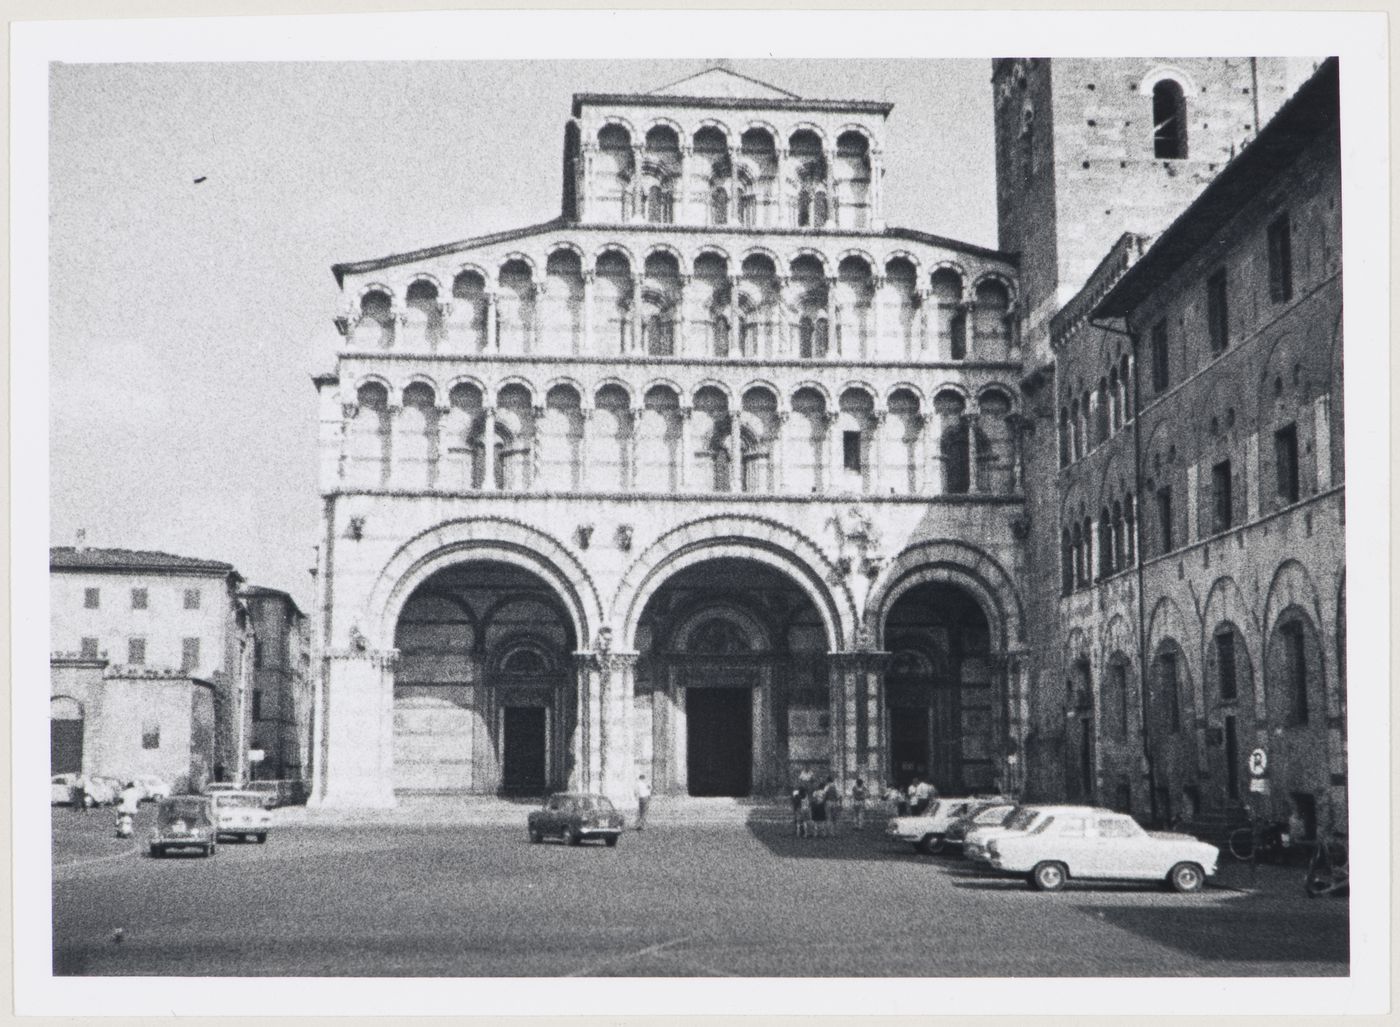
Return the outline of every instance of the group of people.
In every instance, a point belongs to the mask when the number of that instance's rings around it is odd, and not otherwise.
[[[834,777],[830,775],[819,785],[810,771],[803,770],[791,795],[795,830],[798,837],[834,837],[837,822],[844,799]],[[850,801],[854,830],[862,830],[864,826],[865,807],[869,792],[862,778],[857,778],[851,790]]]
[[[892,782],[888,784],[883,797],[895,807],[898,816],[911,815],[917,816],[923,814],[937,797],[937,792],[932,784],[916,776],[905,791]]]

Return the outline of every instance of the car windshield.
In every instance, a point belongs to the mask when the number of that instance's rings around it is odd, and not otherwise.
[[[262,797],[257,795],[239,794],[230,793],[217,796],[217,804],[221,807],[237,807],[260,808],[262,804]]]
[[[159,824],[166,825],[182,820],[188,823],[202,823],[206,818],[207,805],[200,802],[175,802],[162,804],[158,810],[157,819]]]
[[[604,797],[586,797],[579,800],[579,809],[592,812],[613,812],[613,807],[610,801]]]
[[[1037,810],[1026,808],[1018,808],[1008,816],[1003,826],[1012,831],[1026,831],[1039,815]]]
[[[1005,825],[1015,811],[1014,807],[996,806],[982,810],[975,818],[976,823],[982,825]]]

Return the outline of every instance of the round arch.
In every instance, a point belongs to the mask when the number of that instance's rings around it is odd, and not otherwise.
[[[469,561],[494,561],[509,564],[537,575],[555,591],[563,605],[580,646],[586,645],[603,622],[602,604],[589,573],[556,538],[520,522],[492,516],[448,521],[409,539],[389,558],[371,586],[360,612],[362,628],[372,647],[390,649],[402,607],[418,586],[444,567]],[[352,624],[336,624],[337,645],[348,641]]]
[[[930,582],[940,582],[961,587],[973,596],[987,620],[995,651],[1004,652],[1024,641],[1022,603],[1012,578],[998,562],[982,550],[958,540],[944,539],[920,543],[909,547],[895,557],[873,583],[865,612],[865,623],[874,634],[877,647],[883,644],[884,621],[899,597],[915,586]]]
[[[642,552],[622,576],[610,608],[625,644],[634,644],[640,617],[652,595],[674,574],[686,568],[720,557],[751,560],[769,566],[789,577],[805,591],[822,620],[830,652],[841,651],[855,634],[855,602],[846,584],[814,541],[786,525],[768,519],[748,516],[718,515],[684,524],[667,533]]]

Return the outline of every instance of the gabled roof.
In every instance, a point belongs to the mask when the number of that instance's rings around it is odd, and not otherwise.
[[[1143,256],[1123,275],[1092,312],[1097,317],[1126,317],[1148,296],[1203,249],[1266,184],[1292,164],[1306,149],[1325,133],[1339,133],[1339,89],[1338,60],[1330,57],[1228,165],[1212,180],[1194,202],[1163,231]]]
[[[264,586],[252,585],[247,585],[239,589],[239,597],[260,598],[266,598],[278,600],[286,604],[299,616],[304,617],[304,613],[300,610],[292,596],[284,591]]]
[[[664,86],[649,91],[648,95],[667,96],[767,99],[802,99],[798,95],[765,82],[733,71],[723,65],[718,64]]]
[[[184,572],[227,575],[234,572],[233,566],[227,563],[180,556],[157,551],[146,551],[106,548],[85,548],[80,550],[74,547],[62,546],[50,548],[50,570],[87,570],[153,572]]]

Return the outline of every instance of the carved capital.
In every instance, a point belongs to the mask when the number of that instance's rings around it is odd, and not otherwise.
[[[349,420],[353,420],[358,414],[360,406],[356,403],[342,403],[342,414],[344,419]]]

